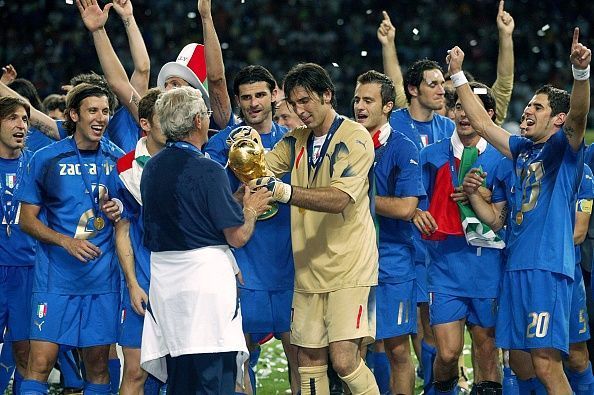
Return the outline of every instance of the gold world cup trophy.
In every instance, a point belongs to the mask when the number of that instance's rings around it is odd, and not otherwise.
[[[242,126],[233,130],[227,139],[227,143],[229,147],[228,162],[229,167],[240,181],[246,185],[252,180],[262,177],[269,176],[273,176],[273,174],[267,167],[264,159],[265,151],[259,133],[251,127],[247,126]],[[257,220],[263,220],[268,219],[275,215],[278,211],[278,206],[275,202],[271,204],[271,208],[259,216]]]

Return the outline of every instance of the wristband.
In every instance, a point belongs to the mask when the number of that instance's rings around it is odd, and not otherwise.
[[[451,75],[450,78],[451,79],[454,86],[456,88],[468,83],[468,81],[463,71],[460,71],[456,73]]]
[[[291,200],[292,196],[292,186],[289,184],[283,183],[282,185],[283,189],[282,190],[282,195],[276,200],[282,203],[287,203]]]
[[[588,80],[590,77],[590,65],[589,65],[584,69],[578,69],[573,66],[575,65],[572,65],[572,69],[573,77],[576,80]]]

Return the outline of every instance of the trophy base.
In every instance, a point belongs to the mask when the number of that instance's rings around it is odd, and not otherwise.
[[[273,204],[272,202],[271,208],[259,216],[258,216],[257,220],[260,221],[266,220],[271,218],[278,213],[278,206],[276,202],[274,202]]]

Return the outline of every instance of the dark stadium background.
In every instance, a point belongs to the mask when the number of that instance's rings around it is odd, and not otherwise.
[[[223,0],[213,2],[213,14],[222,46],[229,84],[238,69],[249,63],[259,63],[269,68],[280,82],[288,69],[298,61],[312,61],[321,64],[329,71],[337,86],[338,111],[350,115],[350,103],[356,75],[371,68],[382,70],[381,47],[375,36],[383,8],[388,11],[397,30],[396,42],[400,60],[404,68],[417,58],[428,57],[443,62],[447,50],[457,43],[466,53],[465,69],[487,84],[494,82],[497,51],[497,33],[495,18],[498,2],[494,0],[452,1],[409,0],[391,1],[363,0],[358,1],[328,0]],[[76,6],[61,0],[0,0],[0,64],[13,63],[20,77],[31,79],[42,96],[55,92],[75,74],[100,69],[90,35],[83,27]],[[568,56],[573,26],[580,26],[582,41],[592,49],[594,41],[591,25],[594,20],[594,3],[586,0],[553,1],[515,0],[506,2],[506,10],[513,15],[516,25],[514,36],[516,62],[515,88],[508,120],[517,120],[524,105],[536,87],[547,82],[569,90],[572,78]],[[188,42],[202,42],[201,24],[195,1],[175,0],[132,0],[136,19],[144,36],[151,59],[151,83],[156,84],[156,76],[162,64],[175,59],[180,49]],[[107,30],[117,52],[128,71],[132,70],[126,36],[117,14],[111,10]],[[590,113],[590,128],[594,124]]]

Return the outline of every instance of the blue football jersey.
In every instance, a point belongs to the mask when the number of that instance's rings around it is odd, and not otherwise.
[[[576,211],[580,212],[585,211],[587,205],[584,200],[594,200],[594,177],[592,171],[588,165],[584,163],[584,168],[582,177],[580,185],[578,190]],[[576,263],[580,264],[581,260],[581,250],[579,245],[576,245],[575,251],[576,257]],[[591,211],[591,205],[590,208]]]
[[[27,164],[31,157],[32,153],[27,150],[23,150],[19,158],[13,159],[8,159],[0,158],[0,215],[1,220],[0,231],[0,266],[32,266],[35,261],[35,256],[36,240],[31,237],[22,231],[19,226],[20,212],[20,204],[14,197],[16,192],[15,187],[22,188],[22,180]]]
[[[390,196],[402,198],[409,197],[416,197],[421,198],[425,196],[425,191],[423,186],[421,169],[419,165],[419,152],[415,144],[401,133],[393,131],[385,145],[376,148],[374,169],[376,196]],[[379,226],[379,282],[384,283],[398,283],[415,279],[413,235],[414,231],[412,222],[385,217],[378,214],[376,216]]]
[[[39,243],[43,253],[36,263],[34,291],[78,295],[107,293],[117,291],[119,287],[118,265],[114,247],[112,222],[99,213],[94,213],[93,201],[98,202],[108,197],[117,197],[115,186],[111,185],[109,174],[114,170],[116,161],[124,152],[105,139],[101,139],[99,151],[80,151],[80,160],[75,149],[73,138],[67,138],[43,148],[33,155],[23,178],[23,188],[19,189],[18,200],[41,207],[45,213],[48,227],[69,237],[88,240],[101,250],[101,256],[84,264],[72,256],[61,246]],[[105,226],[101,231],[94,228],[95,215],[100,215],[104,218]],[[87,172],[91,190],[86,186],[82,175],[82,171]]]
[[[444,293],[449,295],[478,298],[492,298],[497,297],[503,266],[503,257],[502,250],[491,248],[479,248],[468,245],[465,236],[447,236],[443,241],[426,241],[429,256],[428,273],[428,291],[433,292]],[[451,139],[447,138],[429,146],[421,151],[420,160],[423,173],[423,180],[429,201],[432,200],[437,172],[444,167],[449,168]],[[492,190],[497,167],[500,163],[502,156],[492,145],[487,145],[485,151],[480,154],[472,167],[482,168],[487,174],[486,187]]]
[[[516,184],[514,188],[509,243],[509,251],[507,270],[520,270],[533,269],[544,270],[563,274],[573,279],[575,266],[575,252],[573,239],[575,204],[584,166],[584,147],[574,152],[567,139],[562,128],[549,138],[545,143],[537,144],[526,138],[512,135],[509,140],[510,150],[513,156]]]
[[[426,146],[434,143],[445,138],[450,138],[455,129],[455,124],[448,118],[435,113],[431,121],[425,122],[417,121],[412,118],[407,108],[392,111],[389,122],[392,129],[403,134],[413,142],[417,147],[419,152]],[[415,262],[426,262],[426,249],[424,241],[420,238],[420,234],[415,232],[413,238],[415,249]]]
[[[245,283],[244,288],[258,290],[285,290],[293,288],[294,274],[294,268],[290,230],[290,206],[285,204],[278,204],[279,210],[275,216],[269,219],[257,222],[253,236],[245,246],[234,250],[234,255],[241,270]],[[227,164],[228,150],[226,140],[232,130],[246,124],[242,123],[224,129],[211,138],[205,148],[205,152],[214,160],[224,166]],[[271,133],[260,135],[263,145],[266,150],[272,149],[276,143],[282,139],[287,129],[273,122]],[[227,169],[232,191],[236,190],[240,183],[231,170]],[[282,178],[284,182],[290,183],[290,174],[287,174]]]
[[[110,119],[105,132],[105,137],[115,144],[125,152],[129,152],[135,148],[138,141],[142,136],[142,130],[134,117],[125,106],[122,106],[116,110],[114,114]]]

